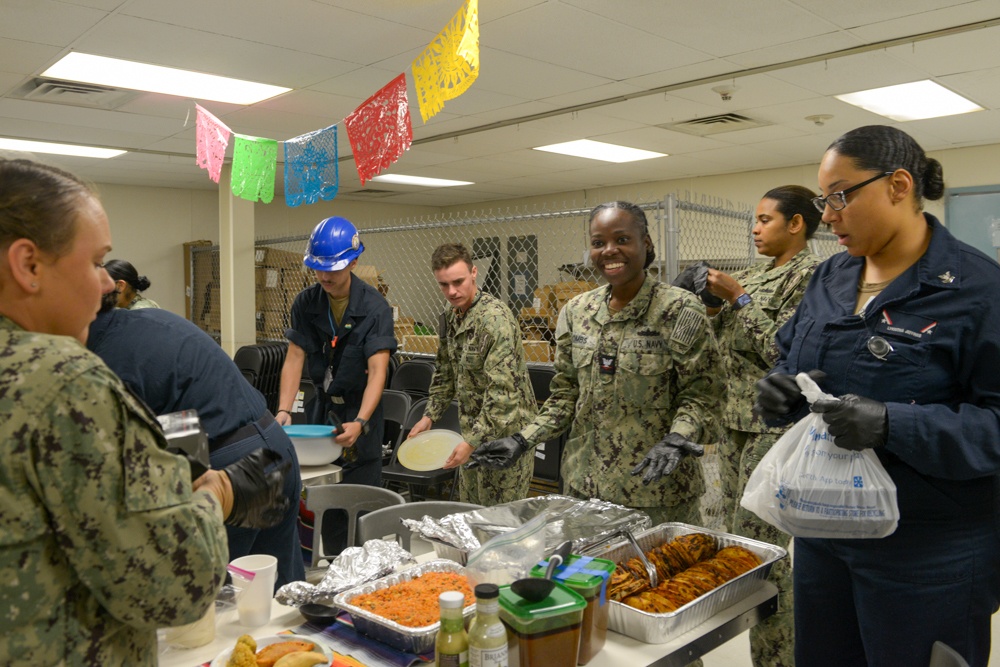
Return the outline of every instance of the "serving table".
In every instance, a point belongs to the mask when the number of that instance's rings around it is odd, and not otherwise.
[[[689,631],[664,644],[647,644],[609,630],[604,648],[590,662],[587,667],[619,667],[623,665],[657,667],[681,667],[713,650],[776,612],[778,589],[766,580],[757,591],[723,610]],[[278,634],[283,631],[294,629],[307,622],[295,607],[288,607],[273,601],[270,622],[262,627],[250,628],[240,625],[235,612],[227,612],[219,620],[214,641],[204,646],[187,650],[170,649],[160,654],[159,667],[195,667],[212,660],[221,652],[232,647],[239,635],[248,634],[259,637]],[[417,561],[421,562],[435,558],[435,553],[417,555]],[[366,663],[373,667],[394,667],[389,663]],[[302,634],[317,634],[318,628],[310,626]]]

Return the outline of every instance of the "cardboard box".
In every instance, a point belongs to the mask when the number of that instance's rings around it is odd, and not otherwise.
[[[263,266],[275,268],[287,268],[292,269],[302,266],[303,254],[299,252],[292,252],[272,247],[256,247],[254,254],[255,264],[259,266]]]
[[[394,326],[394,334],[398,343],[402,342],[405,336],[412,336],[415,334],[413,324],[402,324],[396,323]]]
[[[255,268],[255,287],[257,290],[272,289],[279,289],[282,285],[282,276],[281,269],[269,267],[259,266]]]
[[[440,338],[436,335],[410,335],[408,334],[403,336],[402,340],[401,351],[408,353],[415,353],[436,354],[437,352]]]
[[[527,362],[537,362],[546,363],[552,361],[552,347],[547,341],[524,340],[523,343]]]
[[[376,288],[383,297],[387,295],[389,287],[387,283],[382,277],[376,267],[369,265],[359,265],[355,266],[352,271],[355,275],[368,284]]]

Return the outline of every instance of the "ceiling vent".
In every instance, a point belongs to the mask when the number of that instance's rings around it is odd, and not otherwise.
[[[773,123],[748,117],[735,113],[726,113],[717,115],[677,122],[657,125],[661,128],[698,136],[706,136],[741,130],[767,126]]]
[[[36,102],[52,103],[111,110],[115,109],[138,96],[140,92],[90,84],[35,78],[14,92],[12,96]]]

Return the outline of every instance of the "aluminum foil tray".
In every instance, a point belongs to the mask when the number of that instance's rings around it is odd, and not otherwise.
[[[574,552],[584,551],[590,545],[613,538],[619,528],[626,527],[635,532],[648,528],[651,524],[649,517],[640,511],[596,499],[588,501],[556,494],[534,497],[461,513],[473,534],[483,544],[496,535],[514,530],[544,511],[550,512],[550,519],[546,526],[546,553],[550,553],[561,543],[568,539],[574,541]],[[454,561],[466,565],[470,551],[427,535],[419,536],[432,544],[437,557]]]
[[[433,651],[437,632],[440,625],[439,621],[427,626],[417,628],[407,627],[350,604],[348,601],[358,595],[384,589],[396,584],[414,579],[427,572],[453,572],[464,574],[466,569],[453,561],[438,559],[408,568],[402,571],[339,593],[334,599],[334,605],[350,613],[356,630],[369,637],[403,651],[417,654],[421,654]],[[475,599],[462,612],[467,619],[475,612]]]
[[[672,612],[660,614],[645,612],[612,600],[609,612],[609,629],[646,643],[655,644],[665,643],[694,628],[721,611],[755,592],[762,586],[775,562],[787,556],[787,551],[780,547],[744,537],[682,523],[661,524],[636,535],[636,540],[644,552],[684,534],[699,532],[713,536],[719,549],[731,546],[741,546],[756,554],[761,559],[762,564]],[[628,542],[619,542],[608,546],[592,550],[588,553],[620,564],[635,556],[635,551]]]

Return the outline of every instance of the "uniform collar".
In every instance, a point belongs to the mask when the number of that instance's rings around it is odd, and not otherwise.
[[[630,302],[619,312],[612,314],[608,306],[611,295],[611,286],[609,285],[603,290],[599,292],[602,296],[599,302],[593,305],[594,317],[601,324],[613,319],[634,319],[643,315],[648,309],[652,299],[653,290],[658,280],[646,269],[644,281],[639,290]]]
[[[457,324],[461,324],[468,316],[471,311],[478,303],[482,295],[482,291],[477,288],[477,290],[470,305],[464,312],[460,312],[457,308],[452,307],[452,312],[455,318]]]
[[[922,284],[934,289],[954,290],[960,287],[962,278],[957,241],[933,215],[924,213],[925,220],[931,229],[931,238],[927,249],[917,262],[894,280],[876,299],[877,304],[885,303],[886,298],[894,300],[916,292]],[[852,315],[857,299],[857,289],[865,259],[861,257],[853,257],[844,252],[828,261],[838,262],[841,270],[828,273],[824,281],[830,293],[843,308],[845,315]],[[867,312],[877,312],[870,307]]]

